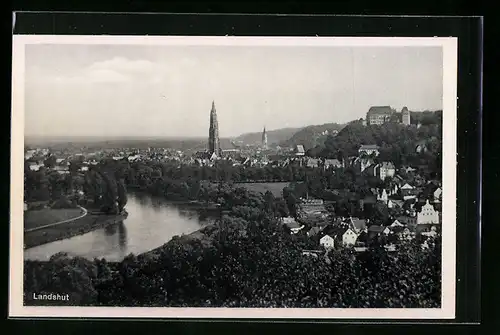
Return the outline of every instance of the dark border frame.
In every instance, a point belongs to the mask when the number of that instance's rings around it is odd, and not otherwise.
[[[458,37],[458,79],[457,144],[457,283],[456,320],[426,320],[425,323],[476,323],[480,321],[480,232],[479,207],[481,203],[481,145],[482,113],[481,106],[482,84],[482,17],[354,16],[311,15],[203,14],[171,14],[81,13],[17,12],[13,34],[108,35],[180,35],[207,36],[211,35],[258,36],[380,36],[415,37],[451,36]],[[205,319],[196,320],[186,319],[177,321],[190,322],[203,321],[238,322],[289,323],[294,321],[271,320]],[[412,323],[421,320],[378,320],[364,323]],[[352,320],[335,319],[327,322],[334,323],[359,323]],[[318,320],[300,320],[296,323],[313,322],[325,322]]]

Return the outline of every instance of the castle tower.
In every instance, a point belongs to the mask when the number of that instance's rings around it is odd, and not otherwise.
[[[220,155],[220,146],[219,133],[217,117],[214,101],[212,103],[212,108],[210,114],[209,138],[208,142],[208,149],[210,153],[211,154],[215,153],[217,156]]]
[[[266,128],[264,127],[262,135],[262,147],[265,149],[269,148],[268,147],[268,142]]]
[[[410,113],[407,107],[403,107],[402,112],[402,123],[405,125],[410,125],[411,123]]]

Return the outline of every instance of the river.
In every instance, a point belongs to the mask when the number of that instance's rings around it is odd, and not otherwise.
[[[47,260],[53,255],[60,252],[65,252],[73,256],[81,256],[88,259],[103,258],[109,261],[120,261],[131,253],[137,255],[154,249],[171,240],[173,236],[192,233],[208,223],[207,219],[201,219],[198,210],[185,205],[179,205],[160,199],[141,194],[128,194],[128,201],[125,208],[130,215],[122,222],[81,235],[31,248],[24,251],[24,260]]]

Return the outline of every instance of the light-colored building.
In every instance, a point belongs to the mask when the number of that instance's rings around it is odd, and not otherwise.
[[[334,240],[331,236],[327,235],[324,235],[320,240],[320,245],[327,249],[335,248],[334,247]]]
[[[442,197],[442,190],[439,186],[433,193],[434,201],[440,201]]]
[[[405,125],[410,125],[411,123],[411,119],[410,112],[407,107],[403,107],[402,112],[402,123]]]
[[[304,156],[305,154],[305,150],[303,145],[296,145],[295,150],[295,155],[298,156]]]
[[[377,200],[380,201],[387,202],[388,200],[388,196],[385,188],[380,192],[379,190],[377,196]]]
[[[381,125],[387,122],[389,122],[393,113],[394,112],[390,106],[372,106],[367,113],[366,117],[366,121],[367,125]]]
[[[332,168],[339,168],[343,167],[342,161],[341,163],[338,159],[326,159],[324,163],[325,169]]]
[[[380,155],[379,154],[379,146],[377,145],[361,145],[359,149],[358,150],[358,155],[363,155],[361,154],[369,155],[369,156],[373,154],[376,156]]]
[[[347,246],[354,245],[356,242],[358,236],[352,229],[348,228],[344,233],[342,236],[342,241],[345,246]]]
[[[376,176],[382,180],[384,180],[389,177],[394,177],[395,173],[395,167],[393,163],[391,162],[383,162],[381,163],[376,165],[375,170]]]
[[[435,210],[433,205],[429,203],[428,199],[424,205],[423,205],[421,209],[417,214],[417,224],[439,224],[439,212]]]

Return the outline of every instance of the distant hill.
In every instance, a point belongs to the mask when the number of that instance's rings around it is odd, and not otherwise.
[[[332,132],[338,131],[342,130],[345,126],[345,124],[327,123],[328,124],[317,125],[313,125],[305,127],[298,131],[292,136],[288,139],[280,143],[285,146],[294,146],[300,144],[302,144],[306,150],[314,147],[317,145],[322,145],[327,136],[332,134]]]
[[[268,143],[269,145],[273,144],[277,144],[287,140],[291,137],[298,131],[303,128],[281,128],[279,129],[271,130],[267,130]],[[241,135],[234,139],[235,142],[239,142],[244,145],[249,144],[249,145],[256,144],[260,144],[262,137],[262,131],[258,132],[246,133]]]

